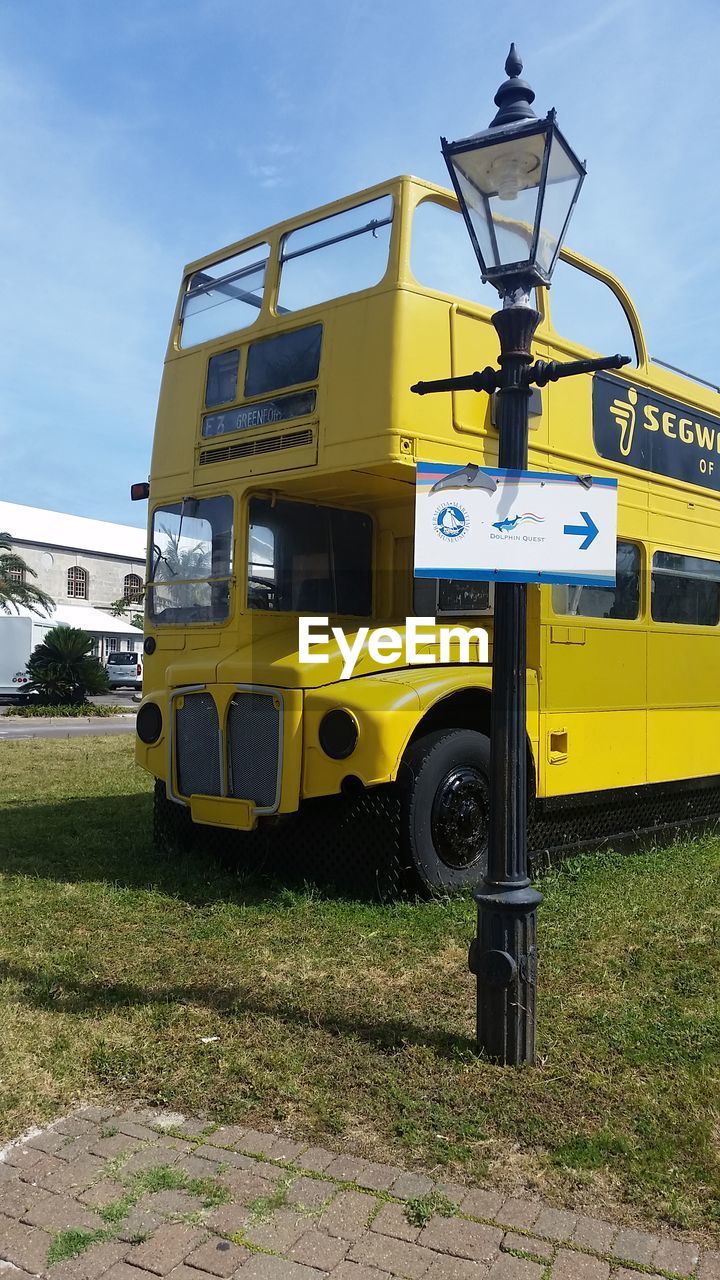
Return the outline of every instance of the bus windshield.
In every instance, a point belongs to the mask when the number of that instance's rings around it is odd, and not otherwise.
[[[188,498],[179,503],[161,506],[155,510],[152,524],[150,581],[147,594],[149,618],[158,623],[179,623],[220,622],[228,618],[232,567],[232,499],[228,496],[203,499]]]
[[[266,610],[348,616],[369,616],[372,608],[372,521],[368,515],[347,510],[301,503],[253,498],[250,503],[249,519],[248,608]]]

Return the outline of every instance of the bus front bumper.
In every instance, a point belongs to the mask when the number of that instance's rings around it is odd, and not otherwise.
[[[225,797],[214,797],[194,795],[189,800],[192,822],[243,831],[251,831],[256,825],[255,807],[252,801]]]

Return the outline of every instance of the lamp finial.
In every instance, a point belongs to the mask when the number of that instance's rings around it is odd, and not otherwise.
[[[508,77],[518,77],[523,69],[523,64],[522,59],[517,50],[514,42],[511,44],[509,53],[505,63],[505,71]]]
[[[537,117],[531,106],[536,94],[526,81],[519,78],[524,64],[513,42],[505,63],[505,69],[508,79],[499,88],[493,100],[499,109],[489,127],[493,128]]]

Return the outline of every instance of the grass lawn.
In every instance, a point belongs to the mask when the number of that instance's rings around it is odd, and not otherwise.
[[[225,1121],[272,1124],[379,1159],[441,1171],[447,1179],[536,1185],[547,1198],[696,1229],[720,1223],[717,1099],[719,1050],[718,977],[720,840],[708,837],[645,854],[577,858],[543,878],[540,922],[539,1068],[516,1071],[490,1067],[473,1054],[474,985],[466,966],[466,946],[475,929],[471,900],[386,906],[338,900],[237,878],[199,852],[183,860],[157,855],[150,843],[150,780],[134,765],[129,737],[6,742],[0,752],[0,1141],[68,1109],[77,1099],[140,1098]]]

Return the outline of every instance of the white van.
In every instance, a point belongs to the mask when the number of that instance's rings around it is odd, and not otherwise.
[[[116,689],[123,687],[130,687],[134,689],[142,689],[142,654],[138,652],[126,651],[115,651],[108,655],[106,666],[111,688]]]

